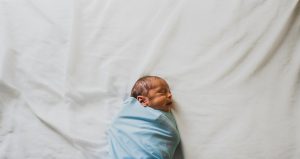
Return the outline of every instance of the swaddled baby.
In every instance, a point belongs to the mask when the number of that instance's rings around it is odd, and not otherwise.
[[[132,88],[131,95],[124,103],[123,107],[120,113],[114,121],[108,131],[108,135],[110,144],[110,152],[109,152],[111,159],[173,159],[175,151],[180,141],[180,137],[175,120],[171,112],[172,102],[172,95],[166,81],[159,77],[155,76],[144,76],[138,80]]]

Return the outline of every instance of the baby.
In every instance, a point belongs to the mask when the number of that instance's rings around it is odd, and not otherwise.
[[[108,131],[108,135],[110,146],[110,150],[109,152],[111,159],[173,159],[175,151],[180,141],[180,137],[175,120],[171,112],[172,104],[172,95],[166,81],[160,77],[154,76],[144,76],[136,81],[131,92],[131,96],[124,103],[122,110],[112,124]]]
[[[166,81],[163,79],[159,77],[155,76],[145,76],[136,81],[136,82],[132,89],[131,93],[131,97],[133,97],[137,99],[142,105],[146,107],[148,106],[154,109],[161,110],[161,111],[170,112],[172,104],[172,95],[170,91],[169,87]]]

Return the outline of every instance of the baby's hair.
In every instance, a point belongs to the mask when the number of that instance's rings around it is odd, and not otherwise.
[[[145,96],[149,93],[148,92],[152,87],[151,83],[153,79],[154,80],[157,80],[166,81],[160,77],[156,76],[142,76],[144,77],[139,78],[135,83],[131,91],[131,97],[137,98],[137,96],[141,96],[139,95]]]

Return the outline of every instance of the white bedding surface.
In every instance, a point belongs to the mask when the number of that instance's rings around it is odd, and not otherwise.
[[[298,0],[256,0],[246,1],[232,0],[228,1],[208,0],[88,0],[43,0],[0,0],[0,159],[107,159],[107,143],[105,133],[109,124],[120,109],[122,101],[128,97],[131,88],[136,79],[143,75],[159,75],[168,81],[171,87],[176,105],[175,115],[181,136],[185,159],[300,159],[300,153],[300,9]]]

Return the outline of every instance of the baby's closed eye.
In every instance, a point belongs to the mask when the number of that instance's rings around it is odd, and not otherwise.
[[[166,93],[169,92],[165,89],[161,89],[157,92],[160,93]]]

